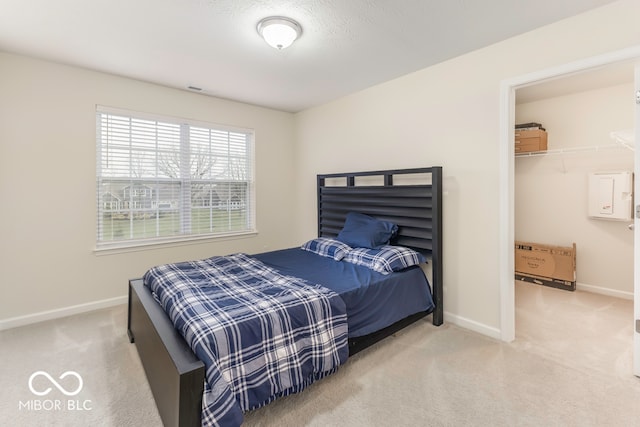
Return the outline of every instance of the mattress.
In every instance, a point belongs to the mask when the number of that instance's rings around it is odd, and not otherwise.
[[[430,285],[422,270],[418,265],[401,271],[388,274],[382,274],[365,267],[352,264],[345,261],[338,261],[296,248],[287,249],[252,255],[267,265],[279,271],[281,274],[295,276],[330,289],[339,294],[346,304],[348,328],[348,337],[353,338],[360,337],[377,331],[418,312],[432,311],[435,306],[431,296]]]

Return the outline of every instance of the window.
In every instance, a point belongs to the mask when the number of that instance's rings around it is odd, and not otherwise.
[[[125,112],[97,107],[97,248],[130,246],[150,242],[181,240],[197,236],[216,236],[254,232],[253,198],[253,132],[169,118],[150,117],[144,114]]]

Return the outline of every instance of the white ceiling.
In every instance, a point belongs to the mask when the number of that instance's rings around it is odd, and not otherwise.
[[[536,101],[591,90],[599,89],[617,85],[634,83],[634,72],[635,60],[630,60],[612,64],[568,75],[550,79],[547,81],[537,82],[533,85],[517,89],[516,94],[516,103],[518,104]]]
[[[513,36],[614,1],[608,0],[253,0],[0,0],[0,50],[33,56],[183,89],[192,86],[203,88],[201,93],[291,112],[297,112],[412,72]],[[286,50],[278,51],[268,46],[257,34],[256,25],[260,19],[274,15],[283,15],[297,20],[303,28],[302,37]]]

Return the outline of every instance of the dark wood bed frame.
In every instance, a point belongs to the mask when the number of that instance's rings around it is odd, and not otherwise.
[[[432,269],[431,287],[435,308],[432,313],[432,323],[437,326],[443,324],[442,225],[442,167],[424,168],[318,175],[318,237],[335,237],[341,229],[348,212],[360,212],[398,224],[398,234],[392,243],[413,248],[425,254],[429,259]],[[198,359],[174,327],[169,318],[140,279],[129,280],[128,335],[131,343],[135,343],[164,426],[199,426],[205,377],[205,365]],[[366,336],[349,340],[349,351],[352,355],[426,316],[430,312],[421,312],[406,318],[382,330]]]

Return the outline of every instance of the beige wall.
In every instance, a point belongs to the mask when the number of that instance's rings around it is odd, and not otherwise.
[[[542,28],[298,114],[296,118],[299,175],[298,206],[301,236],[311,236],[314,231],[314,199],[312,175],[319,172],[440,165],[444,166],[444,256],[445,310],[447,319],[495,336],[500,336],[499,247],[499,118],[501,81],[584,58],[640,44],[640,33],[636,31],[635,17],[640,16],[640,2],[624,0],[579,16]]]
[[[236,251],[255,252],[289,246],[296,240],[289,230],[294,219],[294,200],[289,196],[294,178],[293,159],[293,115],[168,88],[133,80],[9,54],[0,53],[0,239],[1,251],[0,262],[2,297],[0,301],[0,321],[42,312],[126,296],[128,278],[139,277],[151,266],[159,263],[204,257]],[[107,255],[95,255],[95,116],[96,104],[169,116],[183,117],[255,130],[258,235],[253,237]]]
[[[626,227],[631,221],[622,222],[589,219],[587,215],[588,187],[588,173],[600,171],[634,171],[634,153],[627,148],[613,150],[585,151],[536,157],[517,157],[515,163],[515,239],[558,245],[577,244],[577,279],[579,287],[623,297],[633,295],[633,233]],[[633,83],[629,83],[516,105],[516,123],[525,123],[535,121],[543,124],[548,132],[549,151],[579,147],[605,147],[617,143],[609,136],[612,131],[633,129],[635,106],[633,95]],[[633,80],[632,70],[628,79]]]

